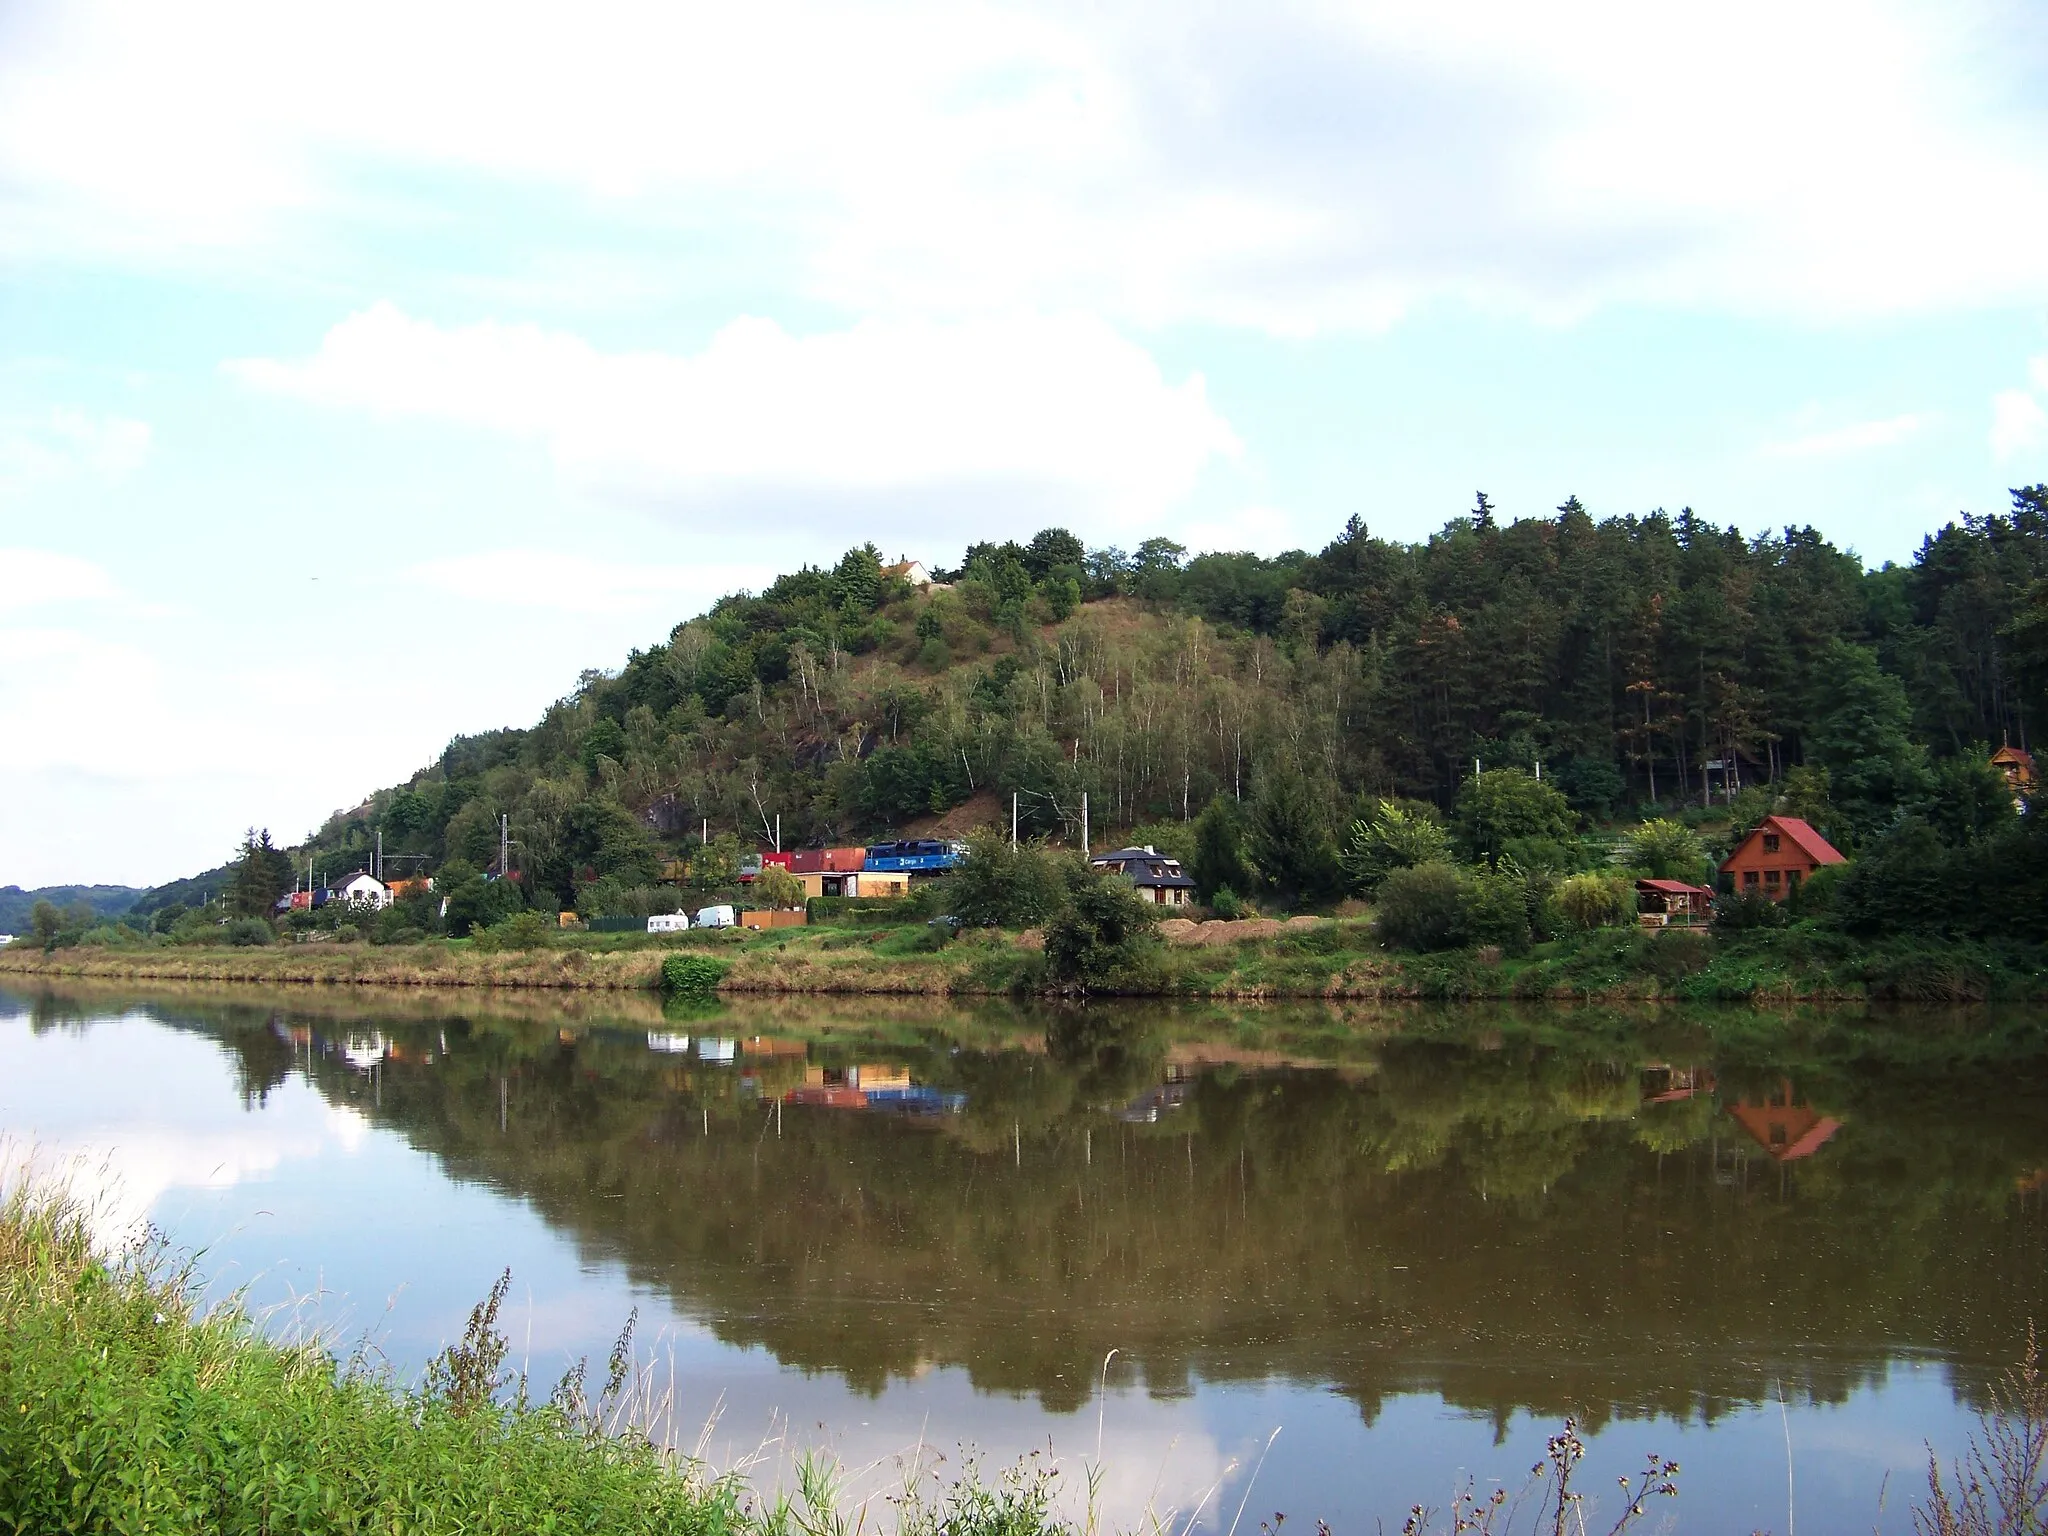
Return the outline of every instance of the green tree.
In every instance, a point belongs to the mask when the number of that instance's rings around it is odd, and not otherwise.
[[[1245,848],[1250,861],[1268,887],[1284,897],[1320,901],[1338,888],[1340,873],[1324,808],[1305,775],[1292,765],[1281,762],[1262,774],[1247,822]]]
[[[1569,926],[1580,930],[1624,926],[1633,919],[1635,908],[1634,892],[1630,883],[1618,876],[1587,872],[1568,877],[1559,883],[1552,899]]]
[[[1555,787],[1518,769],[1491,769],[1468,778],[1460,790],[1452,823],[1465,857],[1476,862],[1497,863],[1511,842],[1527,840],[1567,843],[1575,836],[1576,818],[1565,798]]]
[[[879,599],[881,588],[881,565],[878,551],[874,545],[867,544],[848,551],[839,562],[832,576],[832,595],[839,608],[849,617],[858,617],[873,611]]]
[[[63,914],[54,902],[44,898],[36,900],[31,911],[31,931],[35,941],[47,948],[54,944],[63,926]]]
[[[1244,817],[1240,804],[1227,795],[1217,794],[1193,822],[1194,849],[1185,869],[1195,882],[1199,898],[1206,903],[1214,901],[1218,892],[1227,890],[1235,894],[1248,894],[1255,888],[1256,876],[1246,863],[1243,849]]]
[[[1630,833],[1624,846],[1628,863],[1652,878],[1700,883],[1706,876],[1707,857],[1699,837],[1682,823],[1660,818],[1644,822]]]
[[[1934,764],[1928,775],[1927,788],[1913,811],[1930,825],[1945,844],[1962,845],[1994,833],[2013,820],[2016,814],[2011,789],[2001,774],[1989,764],[1987,748],[1945,759]]]
[[[767,864],[753,880],[752,896],[763,906],[771,910],[789,910],[801,907],[805,904],[805,889],[800,879],[785,868]]]
[[[236,914],[247,917],[268,917],[279,898],[290,890],[293,878],[288,856],[274,846],[267,828],[259,830],[251,827],[238,850],[230,891],[230,905]]]
[[[526,904],[516,882],[503,879],[488,879],[482,875],[471,875],[448,890],[446,922],[449,934],[454,937],[466,937],[476,929],[490,927],[523,910]]]
[[[1816,712],[1804,738],[1807,759],[1828,771],[1832,798],[1853,838],[1870,837],[1894,819],[1902,806],[1924,794],[1927,779],[1923,751],[1911,738],[1912,711],[1900,680],[1884,672],[1870,648],[1837,640],[1828,648],[1816,681]]]
[[[586,734],[579,752],[579,760],[586,771],[593,774],[597,773],[600,757],[617,762],[623,761],[626,750],[626,736],[618,722],[608,717],[601,717]]]
[[[1370,894],[1393,870],[1428,863],[1447,862],[1451,854],[1449,837],[1442,826],[1417,809],[1411,810],[1382,799],[1371,818],[1352,821],[1346,844],[1339,857],[1347,884],[1355,893]]]
[[[966,839],[966,853],[959,867],[948,877],[946,897],[952,914],[969,926],[1023,927],[1042,922],[1059,910],[1064,900],[1064,882],[1057,857],[1041,846],[1025,842],[1013,847],[1005,834],[985,827]]]

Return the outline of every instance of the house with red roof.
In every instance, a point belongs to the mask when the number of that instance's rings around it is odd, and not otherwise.
[[[1817,830],[1799,817],[1768,815],[1719,866],[1737,893],[1746,895],[1759,892],[1775,900],[1785,899],[1818,869],[1847,861]]]

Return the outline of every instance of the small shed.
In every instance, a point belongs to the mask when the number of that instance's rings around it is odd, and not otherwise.
[[[1706,888],[1670,879],[1643,879],[1636,882],[1639,922],[1646,927],[1687,926],[1705,922],[1710,917],[1712,892]]]
[[[1740,894],[1762,894],[1779,901],[1794,893],[1802,881],[1821,868],[1847,861],[1816,829],[1800,818],[1773,814],[1764,818],[1720,865],[1720,871]]]

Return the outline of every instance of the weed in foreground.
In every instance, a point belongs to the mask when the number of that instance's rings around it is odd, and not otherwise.
[[[1915,1536],[2040,1536],[2048,1527],[2048,1378],[2042,1375],[2035,1331],[2030,1324],[2022,1359],[1991,1386],[1991,1403],[1979,1417],[1979,1430],[1971,1435],[1966,1451],[1946,1476],[1929,1450],[1927,1502],[1912,1509]]]

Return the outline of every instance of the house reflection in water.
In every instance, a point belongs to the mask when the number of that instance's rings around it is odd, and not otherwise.
[[[914,1082],[907,1068],[898,1065],[866,1064],[842,1067],[808,1066],[803,1084],[783,1094],[785,1104],[841,1109],[880,1111],[912,1116],[960,1114],[967,1102],[966,1094],[942,1091]]]
[[[1820,1112],[1809,1103],[1797,1102],[1789,1078],[1759,1102],[1739,1101],[1728,1106],[1728,1112],[1776,1163],[1783,1165],[1812,1155],[1842,1127],[1839,1121]]]

